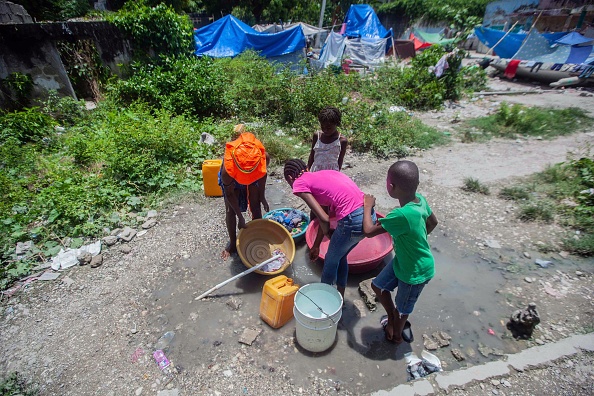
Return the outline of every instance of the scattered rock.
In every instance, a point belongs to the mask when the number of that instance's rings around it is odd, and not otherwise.
[[[93,257],[90,263],[91,268],[96,268],[102,265],[103,261],[103,256],[100,254],[94,257]]]
[[[239,342],[251,346],[252,344],[261,332],[263,330],[260,328],[255,328],[251,327],[253,328],[245,328],[239,340]]]
[[[528,259],[531,259],[531,255],[527,252],[523,252],[523,256]]]
[[[117,243],[118,239],[117,236],[113,236],[109,235],[111,236],[107,236],[102,239],[104,243],[108,246],[111,246]]]
[[[494,386],[498,386],[500,383],[500,381],[495,379],[493,379],[492,378],[491,383]]]
[[[375,293],[372,288],[371,283],[373,278],[362,281],[359,283],[359,287],[358,289],[363,301],[367,307],[371,311],[375,311],[377,308],[375,297]]]
[[[500,243],[496,240],[492,239],[487,239],[486,241],[485,239],[485,244],[489,247],[495,249],[500,249],[501,247]]]
[[[74,282],[74,280],[67,276],[66,276],[62,279],[62,282],[66,287],[70,287]]]
[[[507,388],[511,387],[511,383],[509,381],[505,380],[501,380],[501,384],[505,387]]]
[[[224,370],[223,373],[225,377],[231,377],[233,374],[234,373],[230,370]]]
[[[525,277],[524,280],[524,281],[528,283],[532,283],[533,281],[533,279],[529,277]]]
[[[156,218],[158,216],[158,212],[155,210],[149,210],[147,213],[146,218],[149,219]]]
[[[479,352],[485,357],[488,357],[493,351],[493,349],[481,343],[479,343],[478,348]]]
[[[544,341],[539,338],[536,338],[535,341],[536,344],[540,345],[544,345],[545,343]]]
[[[128,245],[122,245],[120,249],[121,252],[125,254],[129,254],[131,252],[132,248]]]
[[[121,239],[127,242],[129,242],[135,237],[137,232],[136,230],[129,227],[125,227],[117,236]]]
[[[235,310],[239,310],[242,304],[242,300],[239,299],[234,297],[230,297],[226,302],[226,304],[230,309]]]
[[[153,218],[151,218],[142,224],[141,227],[146,230],[151,228],[157,224],[157,220]]]
[[[78,264],[82,266],[90,264],[93,258],[92,254],[88,252],[82,252],[77,256]]]
[[[113,230],[112,230],[110,234],[110,236],[116,236],[116,237],[122,232],[122,228],[117,228]]]
[[[144,387],[140,387],[136,389],[135,394],[136,396],[140,396],[142,394],[143,388]]]
[[[436,342],[431,339],[428,335],[424,334],[423,333],[424,345],[425,349],[430,350],[437,350],[439,346],[438,345]]]
[[[575,275],[579,277],[583,277],[586,275],[583,272],[579,271],[575,271]]]
[[[17,242],[15,253],[18,256],[24,255],[25,253],[31,249],[34,245],[33,240],[28,240],[30,241],[22,242]]]
[[[175,388],[167,390],[162,390],[157,392],[157,396],[179,396],[179,390],[178,388]]]
[[[498,395],[499,393],[500,392],[496,389],[492,389],[492,393],[495,395]]]
[[[542,268],[546,268],[554,264],[550,261],[540,259],[536,259],[535,262],[535,264],[539,265]]]
[[[449,339],[451,339],[451,337],[444,332],[435,332],[431,335],[436,341],[439,347],[443,347],[451,345],[450,344]]]
[[[459,349],[455,348],[451,350],[451,352],[454,357],[457,361],[461,361],[465,360],[465,357]]]
[[[564,257],[564,259],[569,257],[569,252],[565,251],[561,251],[558,253],[563,259]]]

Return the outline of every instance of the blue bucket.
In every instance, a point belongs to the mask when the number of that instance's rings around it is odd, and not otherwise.
[[[306,223],[302,228],[300,232],[296,233],[289,231],[294,241],[302,240],[310,223],[310,219],[309,215],[302,211],[297,209],[291,208],[277,208],[279,209],[274,209],[264,214],[263,218],[271,220],[278,214],[293,210],[299,213],[304,219]]]

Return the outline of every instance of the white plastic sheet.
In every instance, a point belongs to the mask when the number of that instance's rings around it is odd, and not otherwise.
[[[101,252],[101,241],[99,240],[94,243],[80,247],[79,249],[73,249],[67,248],[66,250],[62,249],[60,251],[56,256],[51,259],[51,266],[53,270],[67,269],[68,268],[78,264],[78,260],[77,258],[81,253],[86,252],[90,253],[93,257],[97,255]]]

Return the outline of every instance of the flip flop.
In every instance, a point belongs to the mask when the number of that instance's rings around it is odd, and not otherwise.
[[[396,344],[396,342],[391,338],[389,338],[388,334],[386,331],[386,327],[388,323],[388,315],[383,315],[380,320],[380,324],[382,327],[383,328],[386,341]]]
[[[408,343],[412,343],[414,340],[414,334],[413,336],[411,325],[409,321],[407,320],[401,335],[403,340]]]

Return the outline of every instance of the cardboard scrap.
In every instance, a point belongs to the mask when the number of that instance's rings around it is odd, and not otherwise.
[[[245,328],[241,336],[240,337],[239,342],[247,345],[251,346],[252,344],[261,332],[262,330],[261,328],[257,328],[251,327],[253,328]]]

